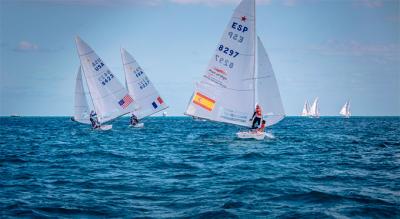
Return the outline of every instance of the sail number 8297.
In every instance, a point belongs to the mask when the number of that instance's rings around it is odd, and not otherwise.
[[[218,47],[219,51],[220,51],[224,53],[229,55],[230,56],[235,57],[239,55],[239,52],[233,50],[228,48],[229,47],[226,47],[222,45],[221,45]]]

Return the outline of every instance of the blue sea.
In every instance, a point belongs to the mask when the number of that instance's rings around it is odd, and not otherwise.
[[[145,129],[130,129],[127,124],[129,119],[125,117],[114,121],[112,131],[93,131],[90,127],[74,123],[67,117],[1,117],[0,125],[0,217],[81,218],[127,217],[156,218],[328,218],[400,218],[400,117],[356,117],[348,119],[329,117],[314,119],[289,117],[267,130],[274,136],[261,141],[236,139],[235,134],[240,128],[224,124],[196,121],[186,117],[156,117],[145,119]]]

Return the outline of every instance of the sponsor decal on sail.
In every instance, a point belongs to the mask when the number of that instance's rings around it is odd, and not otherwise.
[[[215,105],[215,100],[212,99],[198,92],[197,91],[193,98],[193,103],[194,103],[209,111],[212,111]]]
[[[225,70],[214,67],[215,68],[210,68],[207,73],[207,74],[203,76],[205,77],[211,81],[221,86],[222,87],[226,88],[225,82],[227,79],[227,73]]]

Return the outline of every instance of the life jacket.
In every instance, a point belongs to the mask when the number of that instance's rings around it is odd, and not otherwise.
[[[261,118],[262,117],[262,113],[260,108],[256,108],[256,117]]]

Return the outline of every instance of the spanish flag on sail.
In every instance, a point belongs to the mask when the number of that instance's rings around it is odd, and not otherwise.
[[[215,100],[212,99],[198,92],[196,92],[193,99],[193,103],[194,103],[209,111],[212,111],[215,105]]]

